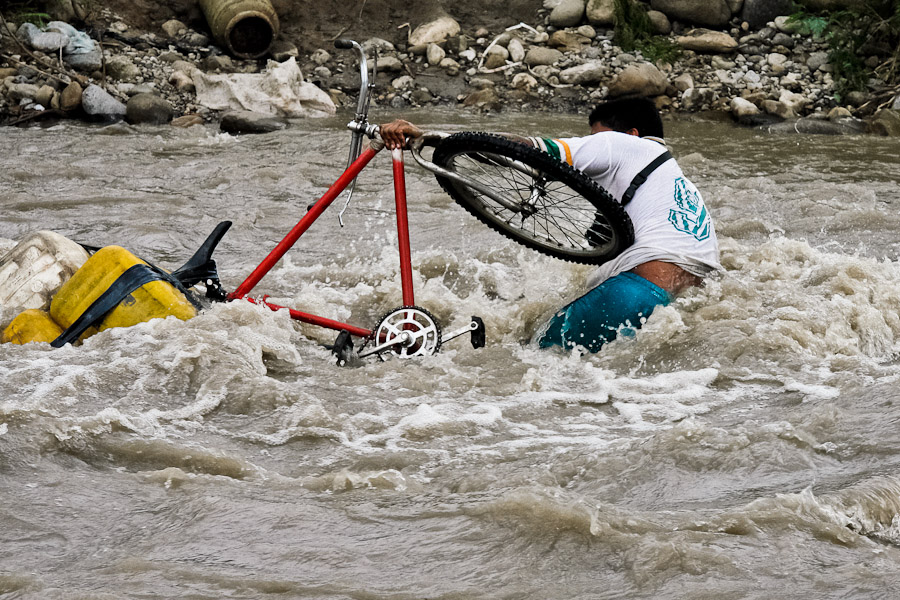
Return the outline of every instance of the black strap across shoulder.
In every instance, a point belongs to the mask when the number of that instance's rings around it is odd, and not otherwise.
[[[662,153],[635,176],[631,182],[628,188],[622,196],[621,205],[625,206],[632,200],[638,188],[644,183],[651,173],[657,169],[658,167],[673,157],[668,150]]]

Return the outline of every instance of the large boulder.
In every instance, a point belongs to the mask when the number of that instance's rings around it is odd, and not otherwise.
[[[668,86],[667,78],[655,65],[645,62],[631,64],[619,73],[609,87],[608,94],[611,98],[626,96],[657,96],[663,94]]]
[[[561,28],[575,26],[580,24],[585,14],[585,0],[562,0],[551,12],[549,16],[549,25]]]
[[[792,0],[744,0],[741,17],[745,21],[753,28],[756,29],[763,27],[769,22],[780,16],[790,15],[794,12]]]
[[[728,23],[731,17],[731,10],[726,0],[651,0],[651,8],[667,15],[670,19],[712,27],[723,27]]]
[[[687,50],[691,50],[702,53],[726,53],[734,51],[738,47],[738,42],[728,34],[723,32],[713,31],[706,29],[700,28],[689,31],[684,35],[676,37],[676,43]]]
[[[606,26],[614,25],[615,21],[615,0],[588,0],[586,11],[587,20],[593,25]]]
[[[871,122],[869,128],[871,132],[878,135],[895,137],[900,136],[900,112],[889,109],[882,109],[877,113]]]
[[[431,21],[420,25],[409,34],[408,41],[410,46],[426,46],[431,43],[438,44],[450,38],[458,35],[460,31],[460,25],[456,20],[448,16],[443,16]]]
[[[126,106],[107,92],[102,88],[96,85],[90,83],[84,91],[82,95],[82,106],[86,114],[90,117],[96,120],[109,121],[115,121],[120,120],[126,116]]]
[[[160,125],[165,124],[172,120],[174,114],[174,110],[167,100],[154,94],[146,93],[139,93],[132,97],[126,105],[126,122],[133,124],[149,124]]]

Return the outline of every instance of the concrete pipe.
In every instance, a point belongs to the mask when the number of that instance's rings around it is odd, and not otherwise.
[[[218,42],[226,47],[231,54],[241,58],[258,58],[266,54],[279,32],[279,20],[277,14],[269,0],[200,0],[200,4],[214,36]]]

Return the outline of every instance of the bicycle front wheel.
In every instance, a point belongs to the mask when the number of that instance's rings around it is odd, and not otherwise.
[[[515,241],[540,252],[569,261],[587,264],[601,264],[614,258],[634,242],[633,226],[623,207],[605,190],[583,173],[541,151],[498,135],[464,131],[444,138],[435,147],[433,163],[462,178],[437,175],[438,183],[455,201],[488,226]]]

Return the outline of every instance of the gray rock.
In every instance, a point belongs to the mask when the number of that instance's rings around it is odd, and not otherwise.
[[[50,53],[54,53],[66,48],[69,42],[69,38],[64,34],[56,32],[40,32],[31,37],[30,44],[33,49]]]
[[[235,69],[232,57],[222,54],[205,57],[201,63],[201,68],[205,71],[212,72],[232,73]]]
[[[596,29],[591,25],[582,25],[576,29],[576,33],[592,40],[597,34]]]
[[[877,112],[870,124],[869,130],[876,135],[896,137],[900,135],[900,112],[890,109],[883,109]]]
[[[521,41],[515,38],[512,38],[507,46],[509,53],[510,60],[514,62],[522,62],[525,57],[525,51]]]
[[[766,113],[777,116],[782,119],[791,119],[797,116],[793,109],[782,102],[770,99],[768,99],[762,102],[762,108]]]
[[[269,51],[273,59],[278,62],[283,62],[292,58],[299,58],[299,50],[295,44],[286,40],[278,40],[274,41],[270,47]]]
[[[587,85],[599,83],[603,81],[608,77],[606,69],[601,61],[593,61],[563,70],[559,74],[559,78],[561,82],[566,84]]]
[[[106,62],[106,73],[111,78],[126,82],[136,82],[141,76],[141,71],[129,58],[123,55],[119,55],[109,58]]]
[[[183,71],[173,71],[172,75],[168,78],[168,83],[180,91],[188,93],[196,93],[196,85],[191,76]]]
[[[162,24],[162,29],[168,37],[173,38],[187,31],[188,27],[182,22],[175,19],[171,19]]]
[[[707,106],[716,99],[716,94],[712,89],[706,88],[692,87],[684,92],[681,97],[682,107],[686,110],[691,111],[695,111]]]
[[[55,95],[56,91],[52,86],[44,85],[39,88],[37,93],[34,97],[35,102],[46,108],[51,108],[54,95]]]
[[[833,121],[837,121],[843,119],[852,118],[852,114],[847,108],[838,106],[833,108],[829,111],[827,116],[828,120]]]
[[[744,98],[736,97],[730,101],[730,107],[733,117],[740,122],[745,121],[749,118],[754,116],[760,113],[759,107]]]
[[[680,92],[683,92],[695,86],[693,78],[689,73],[684,73],[678,76],[673,82],[674,87]]]
[[[630,64],[618,75],[609,87],[608,94],[611,98],[633,95],[638,96],[656,96],[664,94],[669,85],[666,77],[655,65],[646,62]]]
[[[64,62],[73,68],[80,71],[88,73],[100,70],[102,67],[102,53],[98,50],[94,50],[89,52],[64,55]]]
[[[719,32],[701,28],[692,30],[686,34],[676,38],[676,43],[687,50],[691,50],[702,53],[726,53],[734,51],[738,47],[738,42],[727,33]]]
[[[440,43],[459,34],[460,30],[460,25],[456,20],[448,16],[442,16],[437,19],[420,25],[409,34],[408,41],[410,46],[425,45],[432,43]]]
[[[662,12],[654,10],[650,10],[647,14],[655,33],[659,35],[668,35],[672,30],[672,26],[668,17]]]
[[[386,56],[384,57],[380,57],[377,62],[378,70],[382,72],[393,73],[400,72],[403,68],[403,64],[401,60],[393,56]]]
[[[509,86],[515,89],[534,90],[538,85],[537,81],[530,73],[518,73],[513,78]]]
[[[785,33],[779,32],[773,36],[772,41],[773,45],[779,46],[783,46],[786,48],[791,49],[795,47],[796,43],[793,37]]]
[[[615,0],[588,0],[586,8],[586,16],[588,20],[592,25],[607,26],[615,25]]]
[[[165,124],[172,120],[174,114],[174,110],[167,100],[156,95],[148,93],[139,93],[132,97],[128,102],[126,106],[126,121],[131,124],[147,124],[160,125]]]
[[[773,19],[773,20],[777,29],[781,32],[787,34],[797,33],[802,27],[801,22],[791,20],[789,16],[780,16]]]
[[[665,14],[671,19],[712,27],[724,27],[731,18],[731,11],[726,0],[651,0],[651,8]]]
[[[862,121],[855,119],[845,119],[834,122],[820,119],[800,118],[767,126],[766,130],[771,133],[790,134],[833,135],[856,135],[865,133],[866,127]]]
[[[429,64],[433,66],[439,64],[446,56],[445,51],[439,45],[431,43],[427,46],[426,55],[427,60]]]
[[[827,52],[813,52],[809,57],[806,62],[806,64],[810,71],[815,71],[821,68],[828,63],[829,57]]]
[[[525,61],[526,65],[533,67],[543,65],[552,65],[563,59],[564,55],[563,53],[555,49],[543,47],[533,47],[526,52]]]
[[[29,45],[31,45],[33,38],[43,32],[35,25],[29,22],[25,22],[20,25],[16,32],[16,37]]]
[[[81,106],[83,90],[81,86],[76,82],[71,82],[62,90],[60,100],[60,108],[65,111],[73,111]]]
[[[125,117],[126,111],[126,106],[112,96],[102,88],[93,84],[89,84],[82,94],[82,105],[86,114],[90,117],[97,120],[119,120]]]
[[[492,110],[500,107],[500,99],[494,88],[486,88],[474,92],[468,95],[463,102],[464,106],[482,109],[483,110]]]
[[[563,0],[550,12],[549,21],[550,25],[558,28],[571,27],[580,24],[585,14],[586,5],[584,0]]]
[[[900,110],[900,94],[898,94],[894,99],[892,104],[891,107],[892,110]]]
[[[362,45],[363,49],[367,54],[372,55],[376,53],[381,53],[381,54],[395,51],[395,47],[393,43],[381,38],[373,37],[363,42]]]
[[[40,88],[36,85],[27,83],[12,83],[7,88],[7,94],[10,99],[16,102],[19,102],[24,99],[33,101],[38,94]]]
[[[795,12],[792,0],[744,0],[741,18],[749,24],[754,29],[762,27],[779,16],[789,15]]]
[[[268,114],[258,113],[250,111],[229,111],[223,115],[220,124],[220,129],[228,133],[242,134],[267,133],[287,128],[287,121],[283,118]]]

